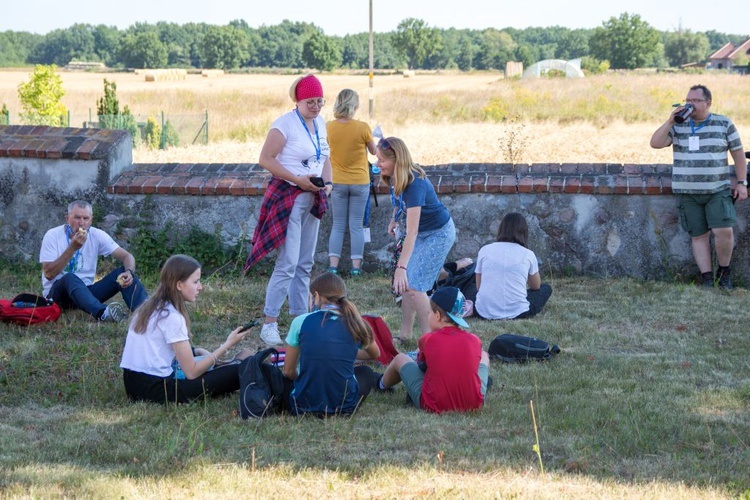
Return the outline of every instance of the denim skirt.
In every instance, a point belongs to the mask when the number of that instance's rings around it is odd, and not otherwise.
[[[424,292],[431,290],[448,255],[455,242],[456,235],[454,222],[451,218],[443,227],[434,230],[418,233],[414,249],[407,266],[407,277],[409,289]]]

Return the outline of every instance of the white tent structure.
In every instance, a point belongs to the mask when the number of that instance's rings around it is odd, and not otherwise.
[[[537,62],[524,71],[522,78],[537,77],[542,76],[550,70],[555,70],[564,72],[567,78],[583,78],[584,74],[581,69],[581,59],[576,59],[568,61],[562,60],[555,60],[551,59]]]

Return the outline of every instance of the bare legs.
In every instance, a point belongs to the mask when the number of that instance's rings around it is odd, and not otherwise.
[[[429,320],[431,309],[428,297],[426,293],[408,289],[403,295],[402,304],[402,322],[399,336],[403,339],[408,339],[412,338],[414,319],[418,319],[422,335],[430,331]]]
[[[707,232],[700,236],[692,238],[691,243],[694,257],[701,273],[712,272],[710,237],[712,231],[714,235],[714,242],[719,266],[726,267],[730,265],[734,244],[733,228],[728,228],[715,228]]]

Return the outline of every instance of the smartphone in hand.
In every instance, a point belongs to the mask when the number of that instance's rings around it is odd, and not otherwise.
[[[322,188],[326,187],[325,186],[324,179],[321,177],[311,177],[310,179],[311,183],[317,187]]]
[[[260,321],[256,319],[256,320],[251,321],[244,324],[241,328],[240,333],[244,332],[260,324]]]

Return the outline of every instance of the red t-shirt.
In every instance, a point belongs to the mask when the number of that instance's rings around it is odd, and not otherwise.
[[[427,367],[423,381],[420,405],[423,410],[439,413],[446,411],[465,411],[481,408],[484,403],[478,371],[481,358],[482,342],[477,336],[454,326],[450,326],[424,335],[419,339],[419,360],[425,363]]]

